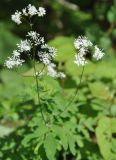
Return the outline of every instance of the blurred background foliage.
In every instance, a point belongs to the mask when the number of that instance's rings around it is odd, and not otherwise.
[[[13,71],[8,71],[4,66],[4,62],[7,56],[9,56],[15,48],[18,42],[26,36],[24,36],[29,30],[28,24],[23,24],[19,27],[11,21],[11,16],[15,11],[23,8],[30,3],[36,6],[42,6],[46,8],[47,14],[43,19],[39,19],[34,20],[35,25],[33,30],[37,30],[40,34],[44,36],[48,43],[58,49],[58,54],[54,60],[58,66],[58,70],[63,70],[68,77],[64,80],[55,80],[47,77],[43,80],[40,79],[40,89],[43,99],[46,97],[45,101],[46,105],[43,103],[42,105],[47,107],[48,113],[57,112],[61,113],[66,102],[74,92],[79,83],[79,80],[82,69],[81,67],[77,67],[73,62],[75,51],[73,44],[74,39],[79,35],[85,35],[94,43],[101,47],[106,54],[104,59],[97,63],[91,62],[91,58],[89,58],[90,63],[86,66],[82,85],[80,86],[79,103],[75,103],[70,106],[64,115],[59,118],[58,122],[62,125],[74,125],[75,130],[79,130],[75,134],[77,135],[76,140],[69,141],[74,138],[73,132],[71,129],[67,129],[72,135],[68,139],[66,143],[63,138],[59,139],[63,145],[60,149],[59,145],[56,150],[54,149],[55,143],[50,144],[50,140],[54,142],[54,138],[49,135],[49,138],[45,141],[46,145],[45,149],[48,159],[53,160],[56,153],[56,159],[71,160],[116,160],[116,79],[116,0],[46,0],[1,0],[0,3],[0,138],[0,160],[41,160],[41,157],[45,160],[43,147],[39,148],[39,143],[31,142],[28,149],[23,148],[34,136],[32,133],[30,139],[22,141],[23,147],[19,147],[22,139],[32,131],[33,126],[36,128],[38,125],[36,123],[41,121],[37,113],[37,100],[34,83],[32,78],[26,78],[22,77]],[[19,70],[22,72],[28,71],[24,74],[32,74],[33,72],[29,63]],[[50,96],[52,95],[56,105],[50,107],[51,101]],[[49,153],[49,147],[50,145],[54,153]],[[53,133],[57,136],[56,128],[55,130],[53,126]],[[30,118],[34,121],[34,126],[31,125]],[[43,91],[45,88],[49,91],[48,94]],[[65,137],[63,133],[59,137]],[[69,145],[69,149],[63,144]],[[75,143],[77,143],[77,147],[75,150]],[[65,99],[62,99],[62,93]],[[28,121],[29,123],[29,127],[27,127]],[[45,87],[43,90],[43,83]],[[57,104],[59,108],[57,111]],[[76,117],[78,120],[75,122]],[[37,120],[35,124],[35,118]]]

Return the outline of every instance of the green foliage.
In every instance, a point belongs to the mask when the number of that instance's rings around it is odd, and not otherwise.
[[[21,38],[19,38],[11,33],[4,24],[1,23],[0,26],[0,64],[5,61],[6,57],[11,53],[12,53],[13,49],[16,47],[16,43],[18,43],[20,39]]]
[[[114,89],[112,86],[116,84],[112,79],[115,75],[112,70],[115,69],[109,64],[109,68],[110,73],[107,74],[103,65],[106,62],[101,62],[97,65],[92,63],[88,64],[85,71],[83,79],[83,83],[80,85],[81,89],[79,93],[79,101],[80,102],[76,103],[77,96],[74,102],[71,103],[69,107],[65,110],[68,100],[71,99],[75,89],[76,84],[78,85],[79,81],[79,77],[83,69],[77,67],[75,64],[71,63],[71,66],[69,61],[62,60],[66,64],[62,67],[59,67],[59,69],[63,69],[69,75],[69,80],[65,79],[64,82],[58,81],[47,76],[46,76],[39,80],[39,85],[40,99],[41,103],[38,105],[34,80],[32,77],[22,77],[13,72],[9,71],[1,71],[1,86],[2,88],[4,83],[4,93],[1,89],[0,96],[1,94],[1,101],[0,103],[2,107],[1,113],[1,117],[6,123],[6,127],[1,129],[4,131],[0,134],[2,136],[0,145],[1,151],[1,158],[4,159],[10,158],[11,160],[15,159],[15,149],[19,159],[30,160],[34,159],[37,160],[41,160],[45,159],[52,160],[58,159],[62,156],[67,158],[69,157],[77,159],[86,159],[91,160],[106,159],[110,157],[114,158],[115,154],[115,139],[114,137],[110,143],[106,135],[110,136],[115,133],[115,118],[112,118],[112,122],[108,122],[111,120],[107,116],[115,116],[115,110],[116,100],[114,94]],[[7,137],[12,136],[13,145],[11,146],[11,141],[6,144],[2,144],[6,138],[5,134]],[[32,69],[21,75],[28,76],[32,76],[34,71],[32,67]],[[40,106],[42,108],[46,122],[46,125],[41,117]],[[65,82],[69,85],[72,81],[70,78],[70,76],[73,80],[74,85],[71,87],[65,85]],[[12,147],[12,156],[6,154],[11,148]],[[57,56],[64,52],[64,49],[61,49]],[[11,90],[15,90],[16,86],[19,86],[15,92],[11,92]],[[10,119],[12,127],[10,128],[8,123]],[[38,65],[36,66],[39,70],[42,67]],[[113,128],[111,129],[107,129],[108,125]],[[56,41],[55,44],[53,40],[54,45],[58,45]],[[8,114],[5,116],[6,109]],[[55,61],[59,63],[59,59]],[[16,143],[18,138],[18,144]],[[115,61],[113,65],[115,66]],[[72,55],[68,58],[72,57]]]
[[[114,116],[114,113],[116,101],[114,97],[112,103],[112,95],[114,91],[109,88],[113,85],[112,75],[109,82],[107,82],[107,87],[105,86],[104,81],[100,80],[101,76],[100,75],[92,76],[88,66],[86,69],[85,75],[79,96],[79,103],[76,103],[76,100],[64,111],[68,101],[72,96],[74,92],[74,88],[61,88],[59,84],[63,82],[59,83],[51,78],[45,77],[39,81],[40,86],[39,90],[41,97],[41,104],[38,105],[36,94],[35,85],[29,85],[34,83],[33,78],[23,78],[14,73],[6,71],[2,71],[1,78],[3,84],[4,82],[4,95],[1,89],[1,97],[2,101],[0,102],[2,107],[1,118],[5,117],[4,118],[4,122],[8,123],[10,119],[12,125],[12,131],[9,127],[9,124],[6,125],[7,130],[3,130],[0,146],[2,154],[0,158],[5,159],[9,158],[11,159],[15,159],[15,150],[17,150],[17,154],[20,159],[30,160],[35,159],[47,159],[51,160],[58,159],[62,154],[67,157],[69,156],[74,157],[78,159],[84,159],[88,156],[88,160],[93,160],[104,159],[101,157],[108,158],[103,153],[109,153],[105,150],[104,152],[104,146],[109,148],[109,143],[105,137],[104,141],[104,131],[102,126],[101,126],[102,119],[101,115],[109,116]],[[12,152],[13,157],[6,154],[11,149],[9,145],[11,141],[6,146],[1,142],[6,139],[5,135],[7,135],[8,140],[10,135],[15,138],[13,138],[13,143],[16,144],[12,146],[13,154]],[[80,71],[69,74],[74,80],[74,84],[78,83],[78,78],[81,72],[81,68]],[[45,125],[40,113],[40,107],[43,107],[44,114],[47,124]],[[110,127],[116,123],[114,121],[111,126],[105,119],[103,124]],[[15,89],[19,84],[21,86],[15,92],[9,93],[10,91]],[[115,146],[115,139],[113,138],[110,150]],[[102,74],[102,77],[107,78],[106,74]],[[17,139],[20,137],[20,138],[17,145]],[[5,116],[6,109],[8,114]],[[33,74],[33,70],[31,70],[31,74]],[[70,83],[70,78],[68,79],[69,83]],[[94,132],[96,127],[96,133]],[[97,141],[95,140],[97,135]],[[98,145],[100,149],[99,153]],[[113,157],[116,154],[112,154]],[[64,70],[66,69],[64,66]],[[24,87],[26,88],[24,91]],[[14,101],[14,97],[16,97]]]
[[[116,133],[116,118],[113,118],[103,117],[99,120],[98,127],[96,129],[96,133],[98,144],[100,148],[101,153],[103,156],[105,160],[109,160],[109,159],[113,160],[116,159],[116,151],[113,145],[115,141],[114,137],[113,136],[114,133]]]
[[[47,8],[47,17],[44,22],[39,22],[34,29],[39,30],[41,34],[45,35],[50,45],[56,47],[58,51],[57,55],[54,59],[59,71],[64,71],[67,76],[64,80],[58,79],[58,80],[45,76],[38,79],[39,83],[39,90],[40,102],[38,105],[37,91],[34,78],[33,79],[34,70],[30,64],[21,69],[19,69],[20,75],[15,72],[4,69],[3,63],[6,58],[12,51],[15,47],[17,42],[20,40],[19,36],[22,37],[24,33],[28,31],[27,26],[28,25],[22,26],[20,31],[15,25],[11,26],[7,19],[9,18],[14,9],[25,7],[27,2],[20,0],[20,2],[14,0],[10,1],[1,0],[0,13],[1,20],[0,27],[0,159],[3,160],[116,160],[116,76],[116,62],[115,51],[116,31],[115,27],[116,11],[116,1],[114,0],[110,2],[108,0],[104,1],[82,1],[70,0],[68,5],[62,1],[28,1],[38,5],[38,3]],[[103,48],[106,55],[103,61],[97,63],[91,62],[91,57],[87,57],[89,62],[86,67],[85,70],[81,85],[79,84],[82,68],[73,63],[75,51],[73,43],[76,36],[81,35],[79,34],[86,35],[94,42]],[[77,87],[79,91],[73,102],[69,104],[69,102],[74,95]],[[70,1],[79,9],[71,9]],[[43,66],[37,64],[36,66],[37,70],[41,70]],[[45,123],[41,114],[41,107],[44,115]]]
[[[48,159],[54,160],[55,158],[56,150],[56,146],[57,144],[55,139],[52,133],[48,133],[50,134],[47,134],[44,142],[44,147],[46,152],[47,158],[48,156]]]
[[[111,6],[110,10],[108,12],[107,17],[110,23],[115,23],[116,19],[115,20],[116,14],[116,4],[112,6]]]

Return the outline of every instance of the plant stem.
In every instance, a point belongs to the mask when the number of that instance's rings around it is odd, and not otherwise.
[[[38,103],[40,106],[40,111],[44,122],[46,125],[46,120],[45,120],[43,112],[42,107],[40,103],[40,99],[39,90],[38,77],[36,73],[37,73],[35,62],[35,59],[34,61],[34,70],[36,83],[37,93],[38,99]]]
[[[43,112],[42,107],[40,103],[40,99],[39,90],[38,77],[35,63],[35,52],[33,49],[33,55],[34,67],[33,65],[34,69],[35,79],[36,83],[37,95],[38,99],[38,103],[40,106],[40,110],[42,118],[46,126],[46,120],[45,120]],[[33,29],[33,25],[31,21],[31,19],[29,16],[29,21],[31,32]]]
[[[65,108],[63,112],[69,107],[76,97],[79,92],[79,91],[78,87],[77,87],[76,91],[74,95],[71,100]],[[80,79],[79,84],[78,86],[81,86],[79,85],[81,85],[84,72],[85,68],[85,66],[83,66],[83,67]],[[79,95],[77,98],[77,103],[79,100]]]

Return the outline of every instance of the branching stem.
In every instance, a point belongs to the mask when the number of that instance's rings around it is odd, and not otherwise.
[[[65,110],[68,109],[68,108],[72,103],[78,94],[77,101],[78,103],[79,99],[79,94],[78,96],[79,90],[77,86],[76,91],[74,95],[71,99],[67,106],[65,108],[63,112],[62,112],[63,114]],[[79,88],[82,82],[83,74],[84,74],[85,66],[83,66],[81,75],[79,83],[78,87],[79,85]]]

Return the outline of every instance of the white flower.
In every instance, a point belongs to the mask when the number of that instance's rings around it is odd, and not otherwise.
[[[48,75],[55,78],[65,78],[67,76],[62,72],[57,72],[55,69],[56,65],[54,63],[50,63],[47,67],[48,71],[47,75]]]
[[[86,37],[79,36],[74,42],[74,45],[77,50],[78,48],[78,56],[76,53],[75,58],[74,64],[75,62],[78,66],[82,65],[83,66],[87,63],[86,58],[87,57],[85,57],[87,53],[89,50],[90,49],[92,49],[93,45],[91,41]],[[104,55],[104,53],[96,46],[95,45],[95,50],[93,55],[93,59],[94,58],[97,60],[101,59]]]
[[[25,8],[23,9],[22,10],[23,15],[28,16],[27,9]]]
[[[100,60],[105,54],[101,51],[103,50],[100,50],[96,45],[95,47],[95,51],[93,55],[93,59],[94,57],[96,60]]]
[[[28,8],[28,13],[31,17],[32,16],[37,14],[37,10],[34,5],[33,7],[30,3],[27,8]]]
[[[78,48],[78,56],[76,53],[74,63],[75,63],[79,66],[84,66],[87,62],[85,57],[87,53],[89,48],[92,47],[93,44],[92,43],[87,37],[83,36],[79,36],[74,42],[74,45],[77,50]]]
[[[12,54],[14,54],[12,55],[16,57],[20,56],[20,52],[19,52],[16,50],[14,50]]]
[[[30,37],[32,41],[31,40],[32,44],[34,44],[36,46],[40,45],[44,45],[44,37],[40,37],[40,33],[39,35],[38,33],[34,31],[30,31],[30,33],[29,31],[27,37]]]
[[[50,64],[50,59],[49,54],[48,54],[45,52],[38,52],[38,57],[39,55],[40,60],[43,64],[48,65]]]
[[[55,78],[57,77],[57,73],[55,69],[53,69],[57,66],[56,65],[52,63],[47,66],[48,72],[47,74],[52,77],[56,77]]]
[[[93,45],[91,41],[90,40],[89,41],[87,37],[83,36],[79,36],[76,40],[75,38],[74,45],[76,49],[79,49],[83,47],[84,48],[91,47]]]
[[[39,36],[41,35],[37,34],[38,33],[34,31],[30,31],[30,33],[29,31],[27,36],[31,37],[33,40],[36,40],[38,37]]]
[[[74,64],[75,62],[78,66],[82,65],[80,66],[84,66],[87,62],[85,58],[79,54],[77,55],[76,53],[75,58]]]
[[[27,37],[28,37],[32,38],[30,39],[33,40],[32,44],[33,42],[35,46],[36,46],[40,44],[40,34],[38,34],[38,33],[34,31],[30,31],[30,33],[29,31]]]
[[[45,43],[46,44],[42,44],[41,47],[43,49],[49,48],[47,47],[49,46]]]
[[[20,52],[15,51],[14,50],[13,55],[12,57],[8,57],[8,60],[5,61],[5,66],[6,64],[7,68],[11,69],[15,66],[18,67],[16,66],[21,66],[24,61],[25,60],[21,60],[18,53]]]
[[[13,62],[12,58],[8,57],[8,60],[5,61],[5,66],[10,69],[13,68],[14,64],[14,60]]]
[[[87,49],[82,47],[82,48],[79,49],[79,53],[78,54],[82,56],[86,55],[87,53]]]
[[[17,44],[19,52],[24,52],[32,50],[31,49],[31,45],[30,41],[28,41],[27,39],[23,41],[22,40],[20,44]]]
[[[46,14],[46,10],[42,7],[39,7],[38,12],[38,16],[40,16],[40,17],[45,15]]]
[[[31,16],[38,15],[40,17],[44,16],[46,14],[46,10],[42,7],[39,7],[38,11],[35,6],[30,4],[26,7],[27,8],[22,9],[22,12],[16,11],[11,17],[12,21],[13,21],[18,24],[18,25],[22,23],[21,20],[21,16],[24,16],[22,15],[27,16],[33,17]]]
[[[35,6],[30,4],[25,8],[23,9],[22,10],[23,15],[28,16],[28,15],[32,17],[32,16],[37,15],[40,17],[44,16],[46,14],[46,10],[42,7],[39,7],[38,11]]]
[[[50,56],[53,57],[55,56],[57,52],[56,48],[52,47],[48,47],[49,53]]]
[[[40,42],[43,43],[44,43],[44,37],[40,37]]]
[[[59,72],[57,76],[57,77],[61,78],[65,78],[66,76],[63,72]]]
[[[17,11],[14,13],[15,14],[11,16],[12,21],[13,21],[18,24],[18,25],[22,23],[21,20],[21,12]]]

